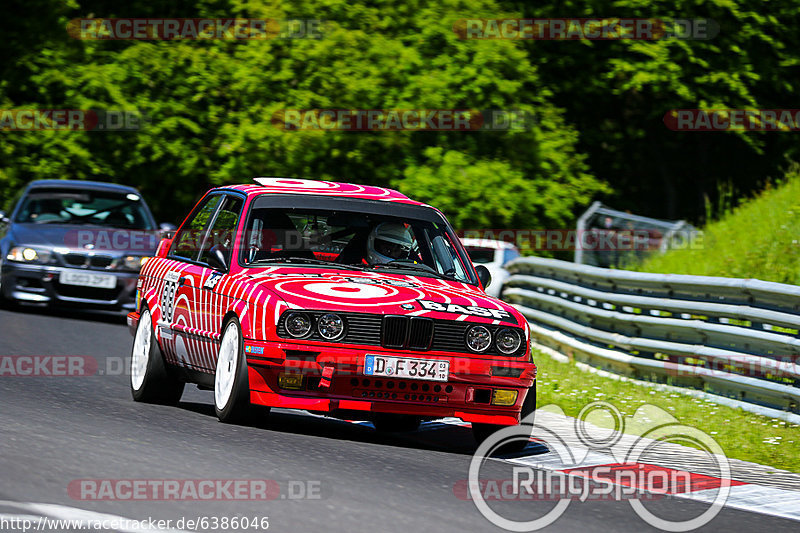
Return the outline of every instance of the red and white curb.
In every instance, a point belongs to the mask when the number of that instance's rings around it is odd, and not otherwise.
[[[800,521],[800,491],[786,490],[733,480],[728,480],[730,492],[723,506],[752,512]],[[547,454],[549,457],[533,456],[501,460],[511,463],[560,472],[589,479],[593,473],[602,468],[612,471],[616,469],[624,469],[628,471],[647,471],[660,470],[667,478],[677,470],[668,467],[646,463],[633,463],[623,464],[614,462],[613,457],[595,452],[590,452],[578,467],[567,465],[555,454]],[[687,484],[664,491],[650,490],[645,486],[636,488],[654,494],[667,494],[674,497],[684,498],[711,504],[716,499],[719,489],[723,483],[723,479],[713,476],[689,472],[691,481]],[[611,481],[613,477],[607,477],[605,481]]]
[[[547,453],[520,457],[506,458],[498,457],[493,459],[513,464],[559,472],[588,479],[599,470],[614,472],[616,470],[661,472],[668,478],[676,473],[688,473],[690,481],[665,490],[649,490],[647,486],[635,487],[641,491],[693,500],[710,504],[714,502],[723,483],[721,478],[710,474],[693,471],[692,458],[698,451],[671,443],[670,463],[674,466],[681,466],[680,470],[663,465],[641,462],[621,463],[610,454],[588,449],[574,440],[566,439],[567,444],[574,457],[580,460],[567,465],[557,453]],[[797,490],[790,490],[732,479],[728,479],[729,494],[724,503],[725,507],[800,521],[800,483]],[[574,424],[574,418],[547,412],[538,412],[537,420],[545,419],[544,425],[550,428],[556,428],[560,435],[567,433]],[[471,426],[456,417],[421,423],[419,431],[426,432],[459,426],[466,427]],[[347,422],[370,427],[371,422],[347,420]],[[622,441],[622,445],[640,437],[625,435]],[[547,445],[547,439],[532,438],[532,441]],[[613,483],[614,476],[607,476],[603,480]],[[759,465],[752,465],[766,471],[770,469]],[[682,455],[686,458],[682,466]]]

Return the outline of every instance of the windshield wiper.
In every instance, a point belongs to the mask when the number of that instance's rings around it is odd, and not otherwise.
[[[423,263],[419,263],[406,260],[394,260],[387,263],[377,264],[371,266],[374,268],[378,268],[382,267],[389,268],[403,269],[419,271],[428,273],[440,278],[445,279],[454,280],[454,278],[444,274],[440,273],[430,266]]]
[[[364,270],[364,268],[358,266],[332,262],[314,258],[289,256],[287,257],[275,257],[260,259],[249,263],[249,266],[268,263],[290,263],[311,264],[322,265],[334,268],[338,268],[352,270]]]

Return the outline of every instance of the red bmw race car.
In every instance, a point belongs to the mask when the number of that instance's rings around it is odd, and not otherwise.
[[[134,400],[176,405],[187,382],[214,391],[215,414],[224,422],[239,420],[253,405],[299,409],[336,416],[372,420],[380,431],[413,431],[422,419],[457,417],[471,423],[478,441],[502,426],[515,425],[534,412],[536,367],[532,360],[527,322],[517,310],[483,292],[491,279],[486,268],[475,268],[442,212],[387,188],[340,183],[282,178],[256,178],[257,184],[220,187],[206,193],[171,240],[162,240],[155,258],[148,260],[138,278],[137,311],[127,315],[133,337],[131,387]]]

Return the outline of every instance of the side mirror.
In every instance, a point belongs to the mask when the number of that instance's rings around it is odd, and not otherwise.
[[[4,224],[8,222],[9,222],[9,220],[5,212],[1,210],[0,211],[0,223]]]
[[[209,266],[216,270],[223,272],[227,272],[228,268],[227,261],[225,256],[221,249],[217,246],[213,246],[209,251],[208,262]]]
[[[483,265],[477,265],[476,268],[476,272],[479,279],[484,289],[488,288],[491,283],[491,274],[488,268]]]

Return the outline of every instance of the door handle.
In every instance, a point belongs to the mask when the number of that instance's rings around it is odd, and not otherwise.
[[[185,277],[187,276],[183,276],[178,279],[178,286],[183,286],[185,283],[187,278]]]

